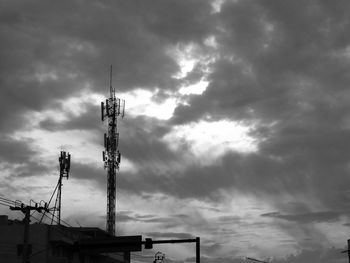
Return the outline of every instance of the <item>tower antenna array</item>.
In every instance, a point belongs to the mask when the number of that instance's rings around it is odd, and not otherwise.
[[[104,168],[107,169],[107,216],[106,229],[108,233],[114,236],[115,235],[116,201],[116,171],[119,170],[120,160],[121,162],[121,155],[118,149],[119,137],[117,122],[118,117],[124,117],[125,107],[125,101],[115,97],[115,90],[112,86],[112,64],[110,70],[110,96],[105,102],[101,102],[101,118],[103,122],[106,117],[108,124],[108,132],[104,134],[104,145],[105,149],[102,153],[104,165]]]
[[[64,177],[68,179],[69,177],[70,166],[71,156],[70,154],[65,152],[66,151],[61,151],[60,154],[59,161],[59,165],[60,171],[58,183],[58,190],[56,198],[54,212],[57,211],[58,216],[58,225],[60,225],[61,221],[61,205],[62,187],[63,185],[62,180]],[[52,219],[53,221],[53,216]]]

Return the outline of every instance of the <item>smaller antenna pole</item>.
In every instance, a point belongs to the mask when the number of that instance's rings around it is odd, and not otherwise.
[[[58,209],[57,207],[58,215],[58,225],[60,225],[61,217],[61,189],[63,184],[62,183],[62,178],[65,177],[68,179],[69,178],[70,164],[70,154],[63,151],[61,151],[59,159],[60,171],[60,175],[58,185]]]
[[[62,181],[62,177],[60,173],[60,175],[58,185],[58,200],[59,202],[58,207],[57,211],[58,209],[58,225],[60,225],[61,217],[61,197]]]

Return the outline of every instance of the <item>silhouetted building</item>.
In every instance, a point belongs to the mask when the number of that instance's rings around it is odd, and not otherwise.
[[[74,227],[67,227],[60,225],[51,225],[34,223],[30,225],[29,236],[29,262],[34,263],[113,263],[130,262],[130,252],[108,253],[100,249],[83,249],[76,245],[80,240],[105,240],[114,239],[108,233],[98,228]],[[0,262],[17,263],[23,262],[23,258],[24,222],[16,220],[9,220],[7,216],[3,215],[0,218]]]

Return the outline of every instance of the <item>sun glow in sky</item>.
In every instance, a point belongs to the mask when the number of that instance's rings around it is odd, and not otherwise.
[[[163,120],[169,119],[173,114],[173,112],[177,104],[176,98],[170,98],[158,104],[153,98],[155,94],[149,91],[142,89],[138,89],[128,93],[122,93],[117,96],[119,96],[127,101],[126,104],[127,114],[135,116],[142,115],[146,116],[153,117]]]
[[[206,80],[202,80],[198,82],[197,83],[182,87],[179,91],[182,95],[187,95],[192,94],[201,95],[206,89],[209,83],[210,82],[204,81]]]
[[[250,136],[249,134],[251,127],[242,125],[242,124],[232,121],[226,120],[220,120],[218,121],[202,121],[185,125],[175,126],[170,133],[165,135],[164,139],[172,148],[177,150],[183,147],[189,147],[193,155],[195,156],[204,163],[210,164],[215,161],[219,157],[230,151],[242,153],[250,153],[258,151],[258,140]]]

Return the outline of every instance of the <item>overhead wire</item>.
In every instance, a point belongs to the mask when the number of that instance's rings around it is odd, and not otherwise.
[[[49,200],[48,205],[48,207],[51,203],[52,199],[58,188],[60,182],[58,182]],[[42,216],[41,219],[40,223],[43,219],[44,215],[46,211],[45,211]],[[56,204],[55,203],[55,207],[54,210],[56,208]],[[51,223],[52,225],[52,220]]]
[[[0,196],[0,205],[3,205],[8,207],[15,206],[17,205],[15,204],[22,204],[22,202],[18,200],[14,201]],[[34,214],[39,211],[34,210],[30,215],[30,217],[34,218],[36,220],[40,223],[41,223],[43,217],[45,216],[51,219],[50,217],[46,215],[46,211],[42,212],[42,216],[41,219],[36,218],[34,215]],[[53,222],[57,224],[58,222],[58,221],[53,219],[54,218],[58,218],[56,215],[51,213],[52,212],[47,212],[49,214],[52,215],[52,220]],[[69,223],[61,219],[61,221],[69,227],[72,227]],[[37,203],[33,200],[30,200],[30,205],[32,202],[36,204]],[[51,202],[54,193],[50,199]],[[57,185],[54,192],[57,190]],[[42,202],[41,200],[40,203]]]
[[[69,224],[69,223],[62,219],[60,219],[61,221],[69,227],[73,227],[73,226]],[[58,217],[59,216],[55,215],[49,211],[50,212],[46,212],[51,215],[55,218],[58,219]],[[58,221],[55,221],[55,223],[58,223]],[[48,217],[49,216],[45,215],[46,216]]]
[[[16,206],[16,202],[18,201],[14,201],[9,199],[2,196],[0,196],[0,204],[6,206],[10,207],[12,206]]]
[[[2,203],[0,200],[0,205],[4,205],[5,206],[10,207],[12,206],[6,203]]]
[[[39,223],[39,219],[35,217],[32,215],[29,216],[31,217],[38,221]]]
[[[51,223],[52,225],[53,220],[54,215],[55,217],[55,212],[59,210],[60,208],[57,209],[59,201],[59,193],[57,193],[55,201],[54,209],[53,210]],[[61,184],[61,177],[58,182],[57,187]]]
[[[50,218],[47,214],[43,214],[44,216],[51,220],[51,216]],[[58,221],[54,220],[52,221],[57,224],[58,224]],[[41,218],[39,222],[41,225],[42,221]]]
[[[0,196],[0,201],[4,202],[5,203],[12,204],[10,205],[14,205],[17,203],[14,201]]]

